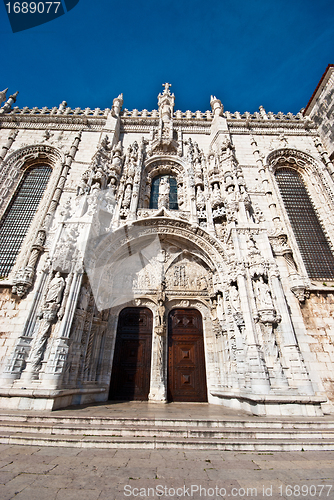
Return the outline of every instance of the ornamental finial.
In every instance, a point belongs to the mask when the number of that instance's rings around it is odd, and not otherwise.
[[[169,89],[169,88],[173,85],[166,82],[167,83],[161,85],[165,87],[164,94],[170,94]]]

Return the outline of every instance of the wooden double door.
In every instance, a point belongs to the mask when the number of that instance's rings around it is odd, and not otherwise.
[[[122,310],[119,317],[110,388],[109,399],[130,401],[135,400],[140,400],[144,401],[148,399],[150,382],[153,316],[152,312],[146,308],[127,308]]]
[[[169,401],[182,402],[207,402],[207,396],[206,374],[203,337],[202,320],[201,314],[196,309],[175,309],[170,312],[168,324],[169,325],[168,346],[168,373],[167,392]]]
[[[196,310],[188,309],[175,309],[170,312],[168,319],[168,355],[167,378],[167,392],[169,401],[184,402],[200,402],[207,401],[206,372],[205,365],[202,320],[200,313]],[[153,317],[152,312],[146,308],[127,308],[120,312],[117,332],[109,398],[115,400],[147,400],[150,388]]]

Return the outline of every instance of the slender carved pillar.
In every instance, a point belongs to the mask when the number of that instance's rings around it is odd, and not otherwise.
[[[47,381],[47,386],[59,387],[63,376],[63,371],[69,350],[69,337],[79,295],[81,286],[83,273],[77,271],[69,274],[61,307],[58,314],[62,319],[59,329],[55,338],[50,346],[48,359],[45,359],[43,368],[40,374],[40,379]]]
[[[253,153],[256,160],[258,166],[258,170],[262,183],[263,188],[267,199],[273,222],[275,227],[277,227],[281,225],[280,217],[278,213],[276,204],[273,197],[272,191],[269,180],[266,174],[265,166],[263,165],[263,161],[260,155],[259,149],[256,141],[253,135],[251,135],[251,144],[253,148]]]
[[[153,334],[152,359],[151,362],[151,373],[150,386],[149,401],[156,402],[167,402],[167,386],[166,388],[167,372],[165,359],[166,357],[166,330],[162,334],[155,326]]]
[[[138,205],[139,198],[139,194],[141,175],[142,166],[144,155],[144,140],[142,139],[140,143],[137,164],[134,179],[132,194],[129,212],[128,220],[136,220],[136,213]]]
[[[315,137],[314,140],[315,145],[324,162],[329,173],[332,179],[334,180],[334,167],[332,162],[331,161],[327,152],[324,148],[322,143],[319,137]]]
[[[260,347],[257,337],[255,324],[252,312],[253,310],[251,302],[252,295],[252,291],[248,285],[246,271],[245,267],[241,260],[241,254],[239,244],[237,231],[234,228],[232,231],[234,247],[238,261],[233,274],[236,275],[241,307],[242,312],[245,324],[245,332],[247,347],[247,357],[249,365],[252,389],[259,394],[264,394],[269,392],[270,388],[267,372],[263,358],[261,354]]]
[[[1,165],[4,159],[7,154],[8,150],[10,149],[18,134],[18,130],[12,130],[8,137],[6,144],[3,147],[2,145],[2,149],[0,153],[0,165]]]
[[[17,96],[19,92],[17,91],[15,94],[11,95],[5,104],[0,110],[0,114],[3,114],[9,112],[12,106],[16,101]]]
[[[167,389],[166,385],[167,377],[166,354],[167,333],[166,322],[166,310],[165,305],[166,297],[162,286],[159,291],[157,297],[158,304],[156,308],[154,319],[153,342],[152,348],[151,371],[150,386],[149,401],[156,402],[167,402]]]

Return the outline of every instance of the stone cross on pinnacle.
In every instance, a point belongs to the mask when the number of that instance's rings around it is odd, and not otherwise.
[[[165,89],[164,93],[169,93],[169,89],[172,85],[168,83],[163,84],[161,85],[165,87]]]

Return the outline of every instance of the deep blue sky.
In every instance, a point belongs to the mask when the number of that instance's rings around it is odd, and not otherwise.
[[[269,111],[298,112],[301,107],[305,107],[328,63],[334,63],[334,0],[82,0],[74,9],[60,18],[38,27],[18,33],[12,34],[4,5],[0,3],[0,37],[2,52],[1,90],[9,86],[9,94],[19,90],[17,106],[57,106],[65,99],[70,107],[111,107],[113,98],[123,91],[125,108],[150,109],[157,108],[157,95],[162,89],[162,83],[169,81],[176,96],[175,109],[196,111],[210,109],[209,100],[212,93],[221,99],[227,111],[254,112],[262,104]]]

